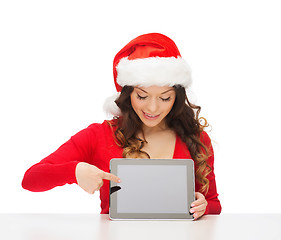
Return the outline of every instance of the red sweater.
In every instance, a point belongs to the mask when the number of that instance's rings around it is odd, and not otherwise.
[[[104,171],[109,172],[109,163],[112,158],[122,158],[123,148],[120,147],[115,143],[112,130],[106,121],[101,124],[93,124],[73,136],[53,153],[28,169],[25,174],[22,183],[22,188],[32,191],[37,192],[49,190],[57,186],[61,186],[67,183],[70,184],[77,183],[75,172],[76,165],[80,162],[86,162],[95,166]],[[221,211],[221,207],[217,192],[214,171],[213,172],[214,158],[213,154],[208,158],[208,164],[212,167],[212,172],[208,175],[209,183],[209,190],[205,197],[208,203],[205,214],[219,214]],[[109,181],[104,180],[104,183],[100,190],[101,208],[101,213],[106,215],[109,211]],[[185,145],[177,135],[173,159],[191,159],[190,153]],[[207,134],[208,133],[203,132],[202,139],[207,146],[211,144],[210,139]],[[195,186],[195,191],[199,191],[200,185],[196,183]],[[213,153],[213,150],[211,146],[211,152]]]

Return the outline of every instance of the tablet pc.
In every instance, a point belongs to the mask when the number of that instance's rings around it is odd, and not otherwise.
[[[110,162],[110,172],[120,178],[122,182],[116,183],[110,180],[110,200],[109,215],[110,219],[115,220],[144,219],[193,219],[193,216],[189,213],[190,205],[195,199],[194,168],[194,163],[192,159],[129,159],[112,159]]]

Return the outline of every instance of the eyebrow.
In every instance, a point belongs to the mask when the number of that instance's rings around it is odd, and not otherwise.
[[[148,94],[149,93],[144,90],[138,87],[134,87],[136,88]],[[174,90],[175,89],[170,89],[166,91],[160,94],[164,94],[170,91]]]

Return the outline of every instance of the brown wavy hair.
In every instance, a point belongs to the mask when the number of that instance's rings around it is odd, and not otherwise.
[[[195,162],[195,166],[196,170],[195,174],[196,180],[201,186],[200,191],[203,193],[207,193],[209,188],[209,181],[206,176],[211,172],[211,169],[207,162],[207,160],[210,155],[210,146],[206,146],[200,139],[201,134],[204,128],[208,126],[207,120],[203,118],[199,118],[201,107],[190,103],[186,95],[185,88],[179,85],[174,86],[176,97],[173,107],[165,119],[167,126],[175,132],[187,146],[192,158]],[[141,150],[146,140],[137,138],[137,133],[142,132],[143,134],[142,126],[142,122],[131,106],[131,101],[130,96],[135,87],[131,86],[124,86],[119,97],[115,102],[122,112],[122,117],[114,117],[115,121],[108,121],[109,125],[117,127],[114,133],[115,134],[116,142],[119,146],[123,148],[123,158],[150,158],[149,154]],[[201,123],[203,119],[203,124]]]

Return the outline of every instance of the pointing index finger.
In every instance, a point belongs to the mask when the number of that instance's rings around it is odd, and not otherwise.
[[[113,181],[117,183],[120,183],[121,182],[120,178],[110,173],[106,172],[104,172],[102,178],[108,180]]]

